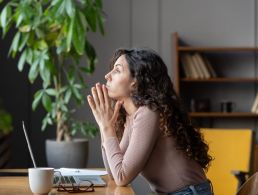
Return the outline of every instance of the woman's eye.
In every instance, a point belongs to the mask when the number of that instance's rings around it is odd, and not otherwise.
[[[121,72],[117,69],[116,68],[114,72],[119,72],[117,73]]]

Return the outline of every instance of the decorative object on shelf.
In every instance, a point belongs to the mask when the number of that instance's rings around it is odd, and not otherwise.
[[[193,99],[192,97],[190,105],[190,111],[193,112],[209,112],[210,110],[210,99],[206,98],[200,99]]]
[[[231,113],[231,112],[235,111],[236,107],[236,103],[231,101],[222,101],[221,103],[220,101],[220,106],[221,112],[227,113]]]
[[[12,118],[11,114],[6,111],[3,107],[1,100],[0,101],[0,168],[8,168],[11,154],[11,134],[13,130],[12,122]]]
[[[79,107],[84,103],[85,99],[83,91],[87,86],[85,80],[85,75],[93,73],[97,61],[95,49],[90,43],[88,39],[88,32],[95,32],[99,29],[103,36],[104,30],[103,24],[104,20],[102,8],[102,0],[46,0],[42,1],[34,0],[11,0],[9,1],[2,1],[6,3],[0,13],[0,26],[3,31],[3,38],[11,28],[15,34],[10,47],[9,53],[13,58],[19,54],[18,70],[23,71],[25,63],[29,65],[28,77],[31,83],[40,78],[42,82],[42,88],[35,93],[32,105],[34,111],[41,103],[46,111],[46,115],[42,121],[42,130],[45,130],[48,125],[56,125],[56,142],[66,141],[70,142],[77,131],[89,138],[93,137],[97,134],[98,130],[94,125],[88,122],[83,122],[73,118],[76,107],[72,107],[74,101]]]

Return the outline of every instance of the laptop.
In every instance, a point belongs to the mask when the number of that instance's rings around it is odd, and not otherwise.
[[[94,185],[95,186],[106,186],[106,182],[102,179],[100,175],[68,175],[66,174],[61,176],[58,169],[56,170],[57,169],[54,170],[58,172],[55,172],[54,176],[53,187],[59,187],[57,186],[61,183],[63,186],[68,187],[72,187],[70,186],[77,185],[84,186],[90,184],[86,181],[91,181]],[[30,143],[24,123],[24,121],[22,121],[22,122],[24,133],[28,147],[31,159],[35,168],[37,167],[33,153],[31,147]]]

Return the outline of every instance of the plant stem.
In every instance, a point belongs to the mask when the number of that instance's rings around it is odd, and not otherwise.
[[[71,140],[71,136],[68,128],[69,128],[67,124],[65,124],[63,117],[63,113],[59,107],[57,106],[56,114],[57,128],[57,141],[63,141],[61,140],[69,141]],[[62,69],[64,65],[64,59],[63,55],[59,55],[57,58],[58,71],[57,76],[57,82],[55,87],[58,92],[60,92],[62,84],[62,78],[63,80],[62,73]],[[56,97],[57,99],[56,103],[57,102],[63,101],[64,98],[62,94],[61,93],[57,93],[60,94]]]

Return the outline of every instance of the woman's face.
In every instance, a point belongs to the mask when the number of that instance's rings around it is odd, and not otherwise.
[[[133,78],[132,77],[130,73],[129,66],[124,55],[121,55],[116,61],[113,68],[109,73],[105,75],[105,79],[107,80],[106,86],[108,90],[108,94],[110,98],[117,100],[122,100],[130,96],[130,92],[133,88],[134,82],[135,84],[135,79]]]

